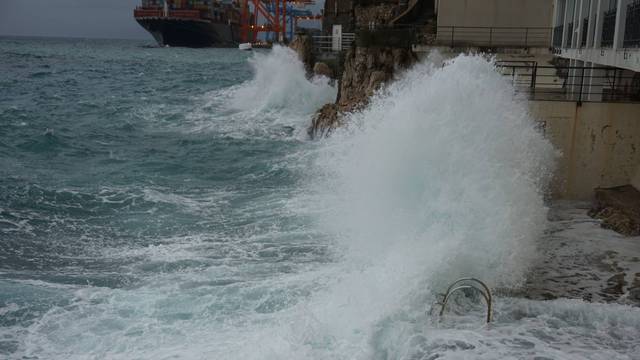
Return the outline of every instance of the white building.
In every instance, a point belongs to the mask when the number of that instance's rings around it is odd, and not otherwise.
[[[561,198],[588,200],[592,198],[594,189],[600,187],[612,187],[631,184],[640,190],[640,132],[640,0],[440,0],[437,4],[437,28],[436,47],[441,53],[455,56],[461,52],[490,52],[495,56],[499,70],[510,78],[520,95],[526,96],[531,113],[539,122],[546,136],[560,152],[552,188],[554,196]],[[424,51],[431,51],[427,45]]]
[[[556,55],[569,60],[569,65],[574,68],[570,71],[569,84],[573,91],[581,91],[586,94],[585,100],[598,101],[605,99],[611,100],[630,99],[635,100],[640,97],[640,0],[555,0],[554,13],[554,32],[552,44]]]

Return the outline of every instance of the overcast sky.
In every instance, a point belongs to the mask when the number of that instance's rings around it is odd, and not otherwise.
[[[133,10],[140,0],[0,0],[0,35],[37,36],[78,37],[151,39],[150,35],[133,20]]]

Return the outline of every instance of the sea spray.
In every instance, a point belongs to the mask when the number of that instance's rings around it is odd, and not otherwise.
[[[536,129],[536,123],[529,115],[526,103],[514,99],[514,89],[495,71],[492,63],[480,56],[458,56],[441,68],[429,63],[419,65],[371,102],[365,111],[353,114],[348,122],[351,126],[335,133],[325,144],[317,162],[317,171],[313,176],[316,193],[329,195],[319,199],[327,210],[323,218],[323,226],[334,234],[342,251],[345,270],[339,281],[321,295],[318,304],[331,304],[332,319],[332,327],[341,334],[370,333],[377,323],[406,306],[425,302],[450,281],[462,276],[477,276],[493,286],[515,286],[522,282],[535,251],[535,240],[545,231],[546,209],[543,201],[544,189],[552,170],[554,155],[552,146]]]
[[[435,354],[441,343],[429,336],[436,330],[429,327],[425,313],[435,300],[434,294],[459,277],[472,275],[483,279],[495,287],[520,285],[535,251],[535,241],[545,230],[547,212],[542,198],[554,163],[554,149],[537,130],[535,122],[528,114],[526,104],[515,99],[513,89],[495,70],[491,62],[479,56],[461,56],[443,65],[428,61],[416,67],[374,98],[365,110],[351,115],[346,128],[336,131],[331,138],[310,145],[299,158],[315,157],[298,197],[288,201],[291,212],[316,211],[319,229],[332,235],[331,248],[336,260],[326,267],[301,275],[313,291],[273,317],[264,317],[248,331],[237,335],[249,338],[254,348],[234,350],[241,358],[270,359],[368,359],[381,357],[414,358],[432,341]],[[453,349],[468,346],[461,340],[459,345],[442,345]]]
[[[308,76],[302,63],[295,52],[287,47],[275,45],[268,53],[257,49],[248,60],[252,75],[250,79],[240,84],[207,93],[204,97],[204,105],[192,111],[189,117],[197,124],[190,129],[197,132],[210,131],[224,132],[235,137],[258,136],[279,137],[283,134],[293,135],[297,139],[306,139],[306,129],[311,120],[312,115],[323,105],[335,101],[337,89],[326,76]]]
[[[313,291],[273,317],[264,317],[243,335],[259,350],[239,350],[242,357],[259,359],[270,358],[368,359],[385,354],[412,354],[416,348],[408,339],[417,336],[428,336],[429,330],[413,323],[417,319],[426,325],[425,312],[435,299],[434,294],[460,276],[477,276],[494,286],[515,286],[520,284],[535,253],[535,241],[545,230],[547,211],[542,198],[553,167],[554,150],[539,132],[524,103],[514,98],[514,90],[494,69],[493,63],[480,56],[461,56],[446,63],[428,61],[415,67],[374,98],[365,110],[351,115],[346,128],[336,131],[331,138],[310,145],[299,158],[316,158],[307,169],[308,179],[296,198],[288,200],[291,212],[316,210],[318,226],[335,240],[330,244],[336,260],[330,266],[302,275]]]
[[[420,263],[436,262],[453,272],[453,277],[469,271],[490,281],[496,286],[513,286],[521,281],[534,250],[534,241],[544,232],[546,213],[543,196],[553,168],[555,154],[551,145],[537,129],[536,123],[529,114],[526,102],[515,100],[513,88],[494,70],[492,63],[480,56],[458,56],[441,69],[426,62],[409,72],[382,96],[374,99],[367,109],[351,116],[351,127],[337,133],[327,144],[317,163],[326,176],[321,181],[331,185],[326,191],[338,192],[339,200],[332,196],[327,221],[350,254],[374,265],[382,259],[396,255],[394,251],[404,252],[399,257],[404,262],[414,259]]]
[[[234,95],[231,102],[231,106],[237,109],[259,111],[277,109],[314,111],[324,104],[335,101],[336,91],[329,84],[330,79],[323,76],[315,76],[309,79],[302,63],[295,52],[290,48],[276,45],[269,53],[256,52],[249,61],[254,74],[253,79],[239,88]]]

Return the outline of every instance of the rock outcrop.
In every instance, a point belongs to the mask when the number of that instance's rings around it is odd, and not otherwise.
[[[595,190],[595,202],[588,215],[602,220],[601,227],[613,230],[625,236],[640,236],[640,192],[630,185],[609,188],[599,188]]]
[[[585,213],[587,209],[581,204],[565,202],[555,202],[550,204],[548,230],[536,241],[538,256],[532,261],[529,274],[522,288],[496,289],[496,293],[504,296],[521,297],[538,300],[548,300],[561,298],[578,299],[593,302],[616,302],[640,307],[640,273],[636,270],[640,264],[640,247],[626,245],[626,241],[637,241],[638,238],[623,238],[619,236],[612,236],[609,231],[601,228],[597,221],[593,221]]]
[[[356,44],[344,54],[343,60],[336,68],[341,70],[336,77],[339,81],[338,97],[335,103],[326,105],[317,112],[308,131],[311,137],[325,136],[338,126],[344,122],[344,114],[359,110],[366,106],[371,96],[396,76],[398,72],[406,69],[417,61],[417,57],[410,49],[416,35],[414,29],[406,26],[414,24],[419,28],[425,20],[433,15],[433,11],[423,11],[415,5],[425,3],[433,8],[433,1],[417,0],[401,5],[395,0],[363,1],[343,0],[335,2],[325,2],[326,19],[323,23],[324,29],[330,29],[333,24],[341,24],[344,31],[356,31]],[[394,20],[400,21],[406,19],[412,20],[413,24],[403,23],[399,25],[393,23]],[[413,14],[417,10],[421,16]]]
[[[345,59],[344,68],[344,72],[340,82],[340,96],[337,103],[341,112],[357,110],[367,105],[369,97],[382,87],[386,83],[393,78],[398,71],[406,69],[415,63],[417,59],[415,55],[410,49],[396,48],[369,48],[357,47],[348,52]]]
[[[308,74],[313,70],[315,60],[314,55],[313,42],[313,38],[308,34],[302,33],[298,33],[294,38],[288,46],[295,51],[300,59],[303,63]]]
[[[390,2],[388,3],[382,3],[372,6],[360,5],[356,5],[354,9],[355,22],[357,26],[365,27],[379,25],[388,23],[400,12],[397,3]]]
[[[406,69],[415,63],[417,59],[416,55],[409,49],[403,48],[378,48],[354,47],[346,53],[344,64],[344,70],[340,79],[338,97],[335,104],[327,104],[317,112],[308,131],[310,137],[325,136],[342,123],[343,114],[359,110],[366,106],[371,96],[394,77],[400,71]]]
[[[313,67],[313,74],[319,76],[325,76],[331,79],[334,78],[334,74],[332,70],[326,63],[322,62],[316,62]]]
[[[341,120],[339,114],[338,105],[335,103],[330,103],[324,105],[315,115],[309,128],[308,129],[308,133],[311,138],[327,136],[334,129],[341,125]]]

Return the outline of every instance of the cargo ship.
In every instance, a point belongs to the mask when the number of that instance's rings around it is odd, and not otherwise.
[[[240,41],[240,24],[241,14],[238,0],[227,1],[217,0],[142,0],[142,4],[134,10],[135,20],[144,28],[151,33],[160,46],[191,47],[237,47]]]

